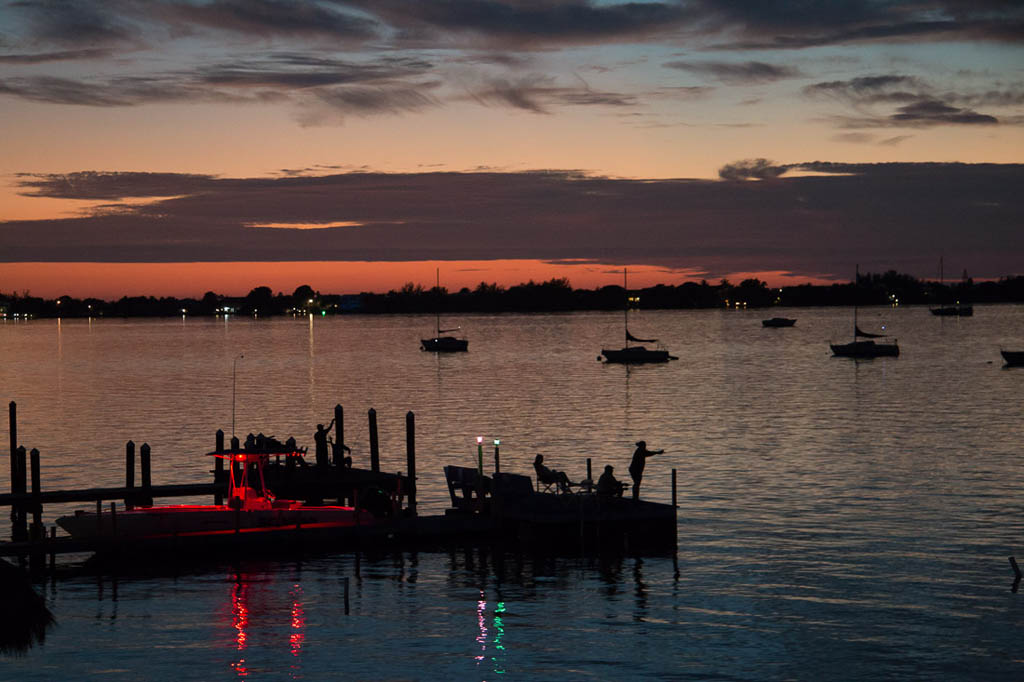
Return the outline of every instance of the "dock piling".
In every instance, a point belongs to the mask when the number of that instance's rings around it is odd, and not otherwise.
[[[15,475],[12,482],[12,492],[23,495],[27,492],[26,477],[26,450],[25,446],[19,446],[16,451]],[[26,510],[23,504],[16,504],[13,510],[14,527],[12,536],[15,541],[26,540],[28,536]]]
[[[415,416],[413,412],[409,411],[406,416],[406,435],[407,457],[408,487],[408,508],[412,516],[416,516],[416,467],[415,444]]]
[[[125,457],[126,476],[125,481],[125,487],[128,489],[133,489],[135,484],[135,445],[133,441],[129,440],[126,444]],[[133,499],[131,494],[125,496],[124,503],[126,509],[131,509],[133,505]]]
[[[140,501],[143,506],[152,506],[153,502],[152,495],[151,470],[151,450],[149,444],[145,443],[140,448],[141,481],[142,489],[142,497]]]
[[[349,597],[350,593],[350,580],[347,576],[343,578],[344,590],[344,611],[345,615],[349,615],[350,611],[350,601]]]
[[[40,475],[40,453],[38,449],[34,448],[30,451],[31,469],[32,512],[33,518],[31,529],[31,540],[40,540],[44,533],[42,521],[42,505],[40,499],[41,486]]]
[[[116,504],[115,500],[110,502],[111,522],[111,536],[116,538],[117,532],[117,519]]]
[[[223,479],[224,461],[221,457],[215,457],[214,468],[214,479],[215,483],[219,483]],[[216,433],[215,450],[218,453],[224,453],[224,432],[219,429]],[[219,488],[214,494],[214,504],[219,506],[223,504],[223,496]]]
[[[375,408],[370,408],[368,412],[370,447],[370,457],[371,471],[378,474],[380,469],[379,454],[379,446],[377,424],[377,414]]]
[[[499,475],[500,471],[500,457],[499,450],[500,440],[495,438],[494,443],[494,473]]]
[[[344,418],[343,407],[337,403],[334,409],[335,433],[336,444],[333,451],[333,462],[334,466],[340,468],[343,466],[344,452]]]
[[[588,457],[586,460],[586,479],[591,482],[593,482],[592,471],[592,458]]]
[[[9,404],[10,451],[11,477],[12,493],[17,492],[13,488],[17,471],[17,415],[16,402],[12,400]]]

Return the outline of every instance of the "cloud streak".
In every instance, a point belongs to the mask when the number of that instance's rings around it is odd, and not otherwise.
[[[1024,213],[1017,198],[1024,179],[1024,165],[958,164],[843,164],[820,162],[779,165],[759,159],[729,164],[721,175],[730,178],[769,178],[772,182],[731,182],[692,180],[620,180],[565,171],[502,173],[343,174],[317,177],[221,178],[205,175],[102,173],[21,176],[23,192],[39,197],[99,200],[109,204],[140,197],[170,197],[70,219],[0,222],[0,258],[10,261],[81,261],[164,262],[202,261],[584,259],[610,264],[625,262],[700,269],[710,273],[781,270],[810,275],[845,275],[856,260],[878,263],[907,270],[930,267],[935,255],[922,250],[922,243],[960,252],[978,278],[1019,272],[1024,238],[1019,229]],[[783,173],[798,169],[827,176],[787,177]],[[288,229],[288,225],[335,225],[314,230]],[[273,229],[253,229],[251,224],[279,225]]]

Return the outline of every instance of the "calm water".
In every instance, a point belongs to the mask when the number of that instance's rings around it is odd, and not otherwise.
[[[154,577],[69,579],[41,587],[61,625],[24,658],[0,660],[0,677],[8,679],[498,679],[1010,679],[1024,677],[1023,595],[1011,594],[1008,555],[1024,556],[1021,453],[1024,370],[1003,368],[998,346],[1024,348],[1024,306],[977,306],[974,319],[936,319],[923,307],[861,310],[861,327],[888,326],[901,344],[901,358],[859,362],[829,357],[827,341],[850,338],[851,309],[772,310],[799,319],[793,329],[761,329],[758,311],[656,311],[632,316],[633,332],[660,337],[680,360],[664,366],[628,368],[596,362],[601,346],[621,347],[621,316],[613,313],[460,317],[471,351],[443,358],[418,351],[418,339],[431,331],[434,318],[409,316],[255,320],[43,321],[0,324],[0,399],[18,401],[20,442],[41,449],[43,488],[121,484],[125,440],[152,445],[154,483],[206,481],[215,429],[232,430],[232,362],[237,356],[235,416],[237,434],[259,431],[309,444],[316,423],[329,421],[336,402],[345,406],[346,438],[358,465],[368,462],[367,409],[378,410],[383,469],[405,470],[405,412],[415,411],[422,512],[439,513],[446,504],[442,465],[475,463],[475,437],[501,438],[502,469],[528,472],[536,451],[578,479],[589,455],[597,469],[610,462],[623,477],[635,439],[667,451],[649,461],[645,495],[667,502],[671,468],[680,470],[679,555],[673,558],[565,559],[486,555],[472,551],[374,556],[343,554],[282,563],[246,563]],[[344,615],[343,578],[351,580],[351,613]],[[46,508],[47,524],[65,510]],[[10,489],[5,465],[0,487]]]

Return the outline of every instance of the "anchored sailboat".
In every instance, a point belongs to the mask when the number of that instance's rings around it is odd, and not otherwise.
[[[451,329],[441,329],[440,324],[440,299],[441,293],[439,281],[439,267],[436,272],[436,289],[438,297],[438,304],[436,310],[435,337],[428,339],[421,339],[421,346],[422,350],[433,352],[463,352],[468,350],[468,340],[459,338],[452,336],[441,336],[445,334],[458,331],[459,327]]]
[[[883,337],[887,335],[867,332],[862,331],[859,327],[857,317],[858,307],[855,293],[854,308],[854,337],[852,343],[840,344],[829,344],[834,356],[861,358],[887,357],[895,357],[899,355],[899,349],[898,344],[895,340],[891,343],[883,343],[872,340]],[[859,266],[857,266],[855,278],[855,290],[859,281]],[[858,340],[863,338],[868,340]]]
[[[636,344],[657,342],[657,339],[643,339],[633,336],[628,329],[628,318],[629,306],[626,268],[624,270],[624,288],[627,293],[624,312],[625,346],[620,349],[602,349],[601,353],[607,363],[641,364],[648,363],[660,363],[678,359],[663,348],[655,349],[649,349],[641,345],[630,346],[631,342]]]

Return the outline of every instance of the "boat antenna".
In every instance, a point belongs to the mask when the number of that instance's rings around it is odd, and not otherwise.
[[[232,382],[232,438],[235,439],[235,415],[236,393],[236,378],[237,360],[244,358],[244,354],[240,354],[233,359]]]

